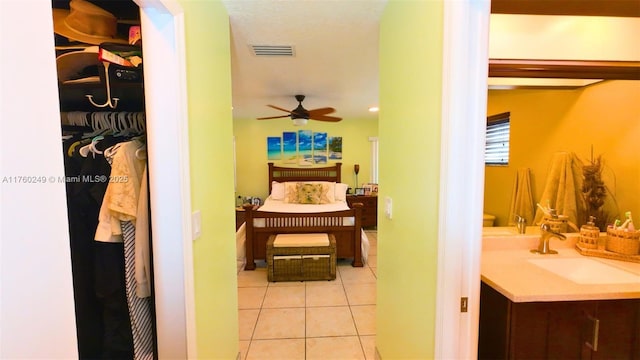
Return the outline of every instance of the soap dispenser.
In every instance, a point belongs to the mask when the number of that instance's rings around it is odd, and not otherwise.
[[[580,237],[577,245],[583,248],[594,249],[598,248],[598,242],[600,235],[600,229],[595,226],[595,216],[589,216],[589,221],[585,224],[581,226],[580,231]]]

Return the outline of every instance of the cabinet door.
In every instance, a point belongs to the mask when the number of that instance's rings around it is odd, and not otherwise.
[[[511,324],[510,359],[578,359],[582,357],[582,347],[581,336],[584,314],[593,312],[594,304],[587,302],[535,302],[531,303],[517,303],[513,305]]]
[[[587,301],[513,303],[485,283],[481,283],[479,338],[478,359],[590,359],[594,360],[607,359],[640,360],[640,299]]]
[[[506,359],[507,356],[509,336],[508,332],[509,326],[509,315],[512,302],[484,282],[481,283],[480,306],[478,341],[478,359]]]
[[[599,323],[597,335],[592,327],[586,329],[586,340],[592,342],[597,336],[597,349],[594,351],[590,348],[591,359],[640,359],[640,300],[636,299],[629,299],[627,300],[615,300],[597,301],[597,307],[596,318]]]

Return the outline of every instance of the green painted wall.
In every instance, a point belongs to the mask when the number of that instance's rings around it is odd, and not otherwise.
[[[202,237],[193,242],[197,339],[198,357],[204,359],[235,359],[238,352],[237,283],[236,270],[233,183],[233,142],[231,104],[230,36],[228,15],[220,0],[203,1],[181,1],[185,18],[190,161],[192,202],[192,209],[201,211],[202,221]]]
[[[391,0],[387,5],[381,22],[380,49],[380,101],[379,130],[380,158],[379,162],[380,204],[389,196],[393,202],[393,219],[386,219],[381,208],[378,225],[378,261],[376,345],[382,359],[433,359],[435,349],[434,338],[435,322],[439,180],[443,16],[443,2],[434,0],[414,1]]]
[[[621,215],[626,211],[631,210],[636,223],[640,221],[640,148],[638,144],[640,137],[640,81],[607,81],[576,90],[499,90],[489,91],[488,102],[488,115],[511,111],[510,161],[508,166],[499,167],[487,166],[485,172],[485,211],[497,216],[497,225],[506,226],[515,175],[518,168],[527,167],[531,169],[534,204],[541,201],[540,197],[543,193],[550,160],[556,151],[575,152],[585,163],[590,159],[592,146],[594,156],[602,155],[606,165],[603,175],[605,182],[615,193]]]
[[[351,119],[347,118],[337,123],[329,123],[310,120],[306,126],[294,126],[289,118],[264,121],[258,121],[254,119],[235,119],[233,127],[236,145],[236,160],[237,194],[244,196],[257,196],[264,200],[268,195],[268,167],[266,138],[271,136],[276,137],[282,136],[282,131],[293,132],[300,130],[310,130],[314,132],[326,132],[328,136],[339,136],[343,137],[342,181],[354,188],[356,179],[353,170],[353,165],[357,163],[361,168],[357,179],[360,184],[369,182],[371,163],[370,146],[369,137],[374,137],[378,135],[378,120]],[[285,164],[281,161],[272,161],[276,164],[295,167],[295,164]]]

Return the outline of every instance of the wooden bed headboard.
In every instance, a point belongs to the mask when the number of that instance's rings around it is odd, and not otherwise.
[[[295,168],[276,166],[272,162],[268,163],[269,171],[269,194],[271,193],[273,181],[279,182],[312,181],[316,181],[341,182],[341,162],[337,162],[334,166],[322,167]]]

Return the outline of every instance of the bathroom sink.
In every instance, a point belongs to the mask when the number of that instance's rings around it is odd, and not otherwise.
[[[539,267],[579,284],[618,284],[633,283],[640,284],[640,275],[612,266],[591,258],[579,258],[552,258],[528,259],[529,262]]]

